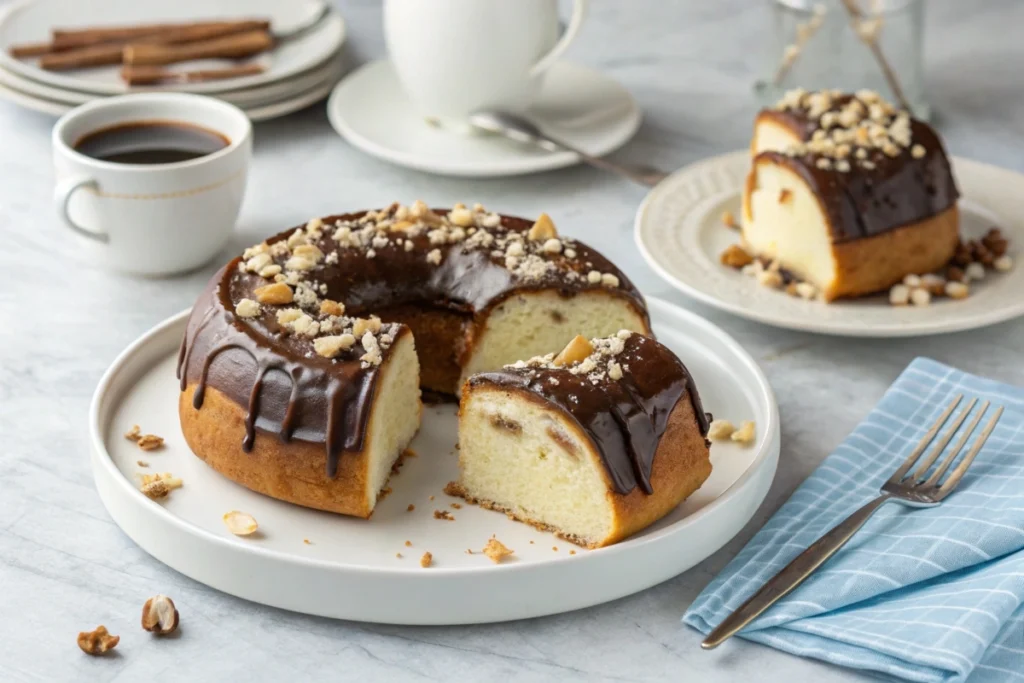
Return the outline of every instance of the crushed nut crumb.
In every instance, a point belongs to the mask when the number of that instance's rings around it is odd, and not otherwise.
[[[119,636],[110,634],[104,625],[99,625],[93,631],[87,632],[79,632],[77,639],[77,643],[80,649],[87,654],[95,656],[103,654],[116,647],[119,641]]]
[[[755,439],[755,433],[756,427],[754,421],[744,421],[739,429],[730,435],[730,440],[744,444],[751,444]]]
[[[426,552],[421,556],[420,563],[421,568],[427,568],[431,566],[433,557],[431,552]]]
[[[736,429],[730,421],[722,419],[718,419],[711,422],[707,435],[710,440],[727,440],[735,433]]]
[[[511,550],[495,538],[491,537],[488,541],[482,551],[485,555],[495,563],[500,563],[504,558],[514,554],[514,550]]]
[[[247,513],[235,510],[231,510],[222,516],[223,522],[231,533],[237,536],[248,536],[254,533],[258,530],[258,524],[254,517]]]

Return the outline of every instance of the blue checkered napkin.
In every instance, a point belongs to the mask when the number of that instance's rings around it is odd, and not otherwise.
[[[1007,410],[957,490],[939,507],[914,510],[892,502],[881,509],[851,542],[803,584],[746,628],[740,636],[793,654],[815,658],[843,666],[880,672],[909,681],[991,683],[1024,682],[1024,389],[969,375],[928,359],[917,359],[903,372],[871,413],[801,486],[737,556],[700,594],[682,620],[705,634],[816,539],[877,494],[881,486],[958,392],[1003,404]]]

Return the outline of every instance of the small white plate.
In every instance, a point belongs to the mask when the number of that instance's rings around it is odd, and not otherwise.
[[[239,106],[254,123],[278,118],[310,106],[327,97],[335,86],[340,75],[340,69],[327,79],[309,89],[284,98],[252,106]],[[0,99],[4,99],[29,109],[56,116],[61,116],[79,105],[70,104],[28,94],[4,85],[0,85]]]
[[[209,95],[242,107],[253,107],[280,101],[300,94],[329,81],[333,84],[337,83],[343,73],[343,67],[338,54],[334,54],[324,63],[288,79],[250,87],[214,93]],[[37,82],[0,67],[0,84],[30,96],[72,106],[76,106],[107,96],[99,94],[64,89]],[[161,92],[162,88],[150,88],[140,87],[134,88],[130,92]]]
[[[351,620],[408,624],[455,624],[512,620],[578,609],[634,593],[681,573],[720,548],[753,516],[772,482],[779,454],[779,416],[771,389],[753,359],[724,332],[689,312],[657,299],[647,300],[659,339],[679,354],[693,374],[707,410],[735,421],[756,420],[759,437],[750,447],[718,442],[712,448],[713,473],[700,490],[657,524],[614,546],[588,551],[492,511],[466,504],[456,510],[442,488],[458,477],[455,406],[426,406],[422,428],[411,446],[415,453],[389,482],[392,492],[379,503],[370,521],[299,508],[252,492],[215,473],[190,452],[180,432],[177,408],[179,389],[174,373],[178,345],[186,323],[187,311],[173,317],[138,339],[115,360],[95,391],[90,413],[92,466],[99,495],[116,523],[143,549],[178,571],[214,588],[260,603],[301,612]],[[185,483],[161,503],[149,500],[138,491],[137,473],[170,471]],[[259,536],[234,538],[222,524],[221,515],[234,508],[251,514],[259,521]],[[146,432],[166,437],[162,450],[143,452],[121,435],[137,423]],[[516,554],[498,566],[477,552],[493,534]],[[418,560],[425,551],[433,553],[433,567],[422,569]],[[448,510],[456,521],[434,520],[433,510]],[[137,465],[138,459],[150,463],[147,470]]]
[[[551,152],[488,134],[465,134],[430,125],[419,115],[402,90],[393,67],[389,61],[377,61],[363,66],[349,75],[337,86],[328,103],[328,116],[335,130],[354,146],[367,153],[398,165],[438,174],[467,177],[491,177],[532,173],[578,164],[578,155],[568,152]],[[537,101],[529,112],[530,118],[548,133],[597,156],[603,156],[622,146],[634,135],[640,124],[641,114],[631,95],[613,79],[595,70],[567,63],[556,63],[547,74]]]
[[[748,150],[705,159],[679,170],[653,188],[639,208],[635,220],[635,241],[648,264],[663,278],[685,294],[733,314],[775,326],[833,335],[863,337],[900,337],[952,332],[986,326],[1024,315],[1024,265],[1019,264],[1008,273],[989,273],[983,281],[971,283],[971,295],[963,301],[937,297],[930,306],[890,306],[887,295],[832,302],[807,301],[759,285],[751,278],[720,264],[719,255],[728,245],[739,241],[739,233],[722,225],[721,214],[727,210],[740,216],[741,191],[750,163]],[[961,232],[970,239],[982,236],[990,227],[998,226],[1009,239],[1012,251],[1024,242],[1024,223],[1018,206],[1024,193],[1024,175],[954,156],[952,167],[960,190]]]
[[[101,95],[123,94],[132,90],[119,77],[119,65],[59,72],[40,69],[34,59],[22,60],[11,57],[7,51],[11,45],[48,41],[52,27],[85,27],[106,24],[134,24],[200,20],[204,18],[269,17],[274,30],[287,31],[289,27],[299,26],[320,10],[321,0],[179,0],[157,3],[132,0],[27,0],[0,10],[0,66],[25,78],[61,89]],[[332,11],[315,28],[250,60],[265,66],[265,73],[224,81],[166,85],[160,89],[209,94],[270,83],[288,78],[320,64],[340,49],[345,37],[344,20]],[[222,67],[236,62],[229,60],[200,60],[188,63],[194,69]]]

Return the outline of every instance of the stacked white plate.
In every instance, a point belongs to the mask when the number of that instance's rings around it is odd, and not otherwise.
[[[0,9],[0,97],[37,111],[59,116],[74,107],[98,98],[140,91],[167,90],[192,92],[219,98],[239,106],[255,121],[279,117],[310,105],[326,97],[342,76],[341,48],[345,38],[344,20],[334,12],[323,14],[324,0],[178,0],[156,3],[133,0],[27,0]],[[51,29],[195,21],[239,18],[269,18],[273,33],[286,33],[298,27],[310,26],[271,50],[247,60],[264,67],[262,74],[225,80],[140,87],[128,87],[119,77],[119,65],[67,71],[47,71],[39,68],[35,59],[16,59],[8,53],[12,45],[49,41]],[[202,60],[169,66],[176,71],[221,68],[239,63],[227,60]]]

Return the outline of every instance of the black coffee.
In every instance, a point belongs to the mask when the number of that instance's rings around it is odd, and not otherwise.
[[[84,136],[75,143],[74,148],[82,154],[100,160],[117,163],[143,165],[181,162],[209,155],[230,145],[229,139],[219,133],[196,125],[172,121],[140,121],[125,123],[95,131]]]

